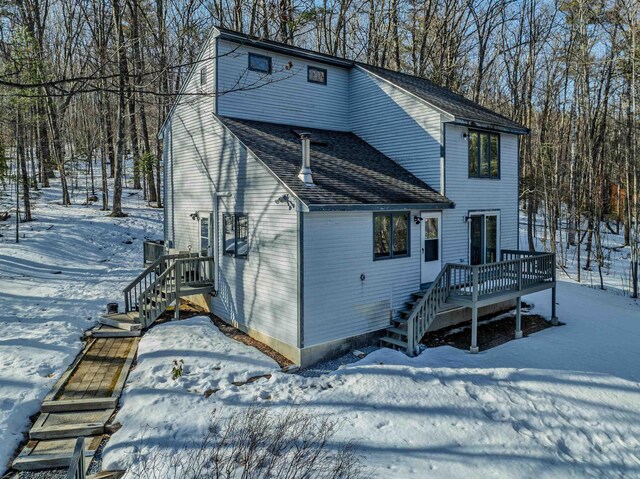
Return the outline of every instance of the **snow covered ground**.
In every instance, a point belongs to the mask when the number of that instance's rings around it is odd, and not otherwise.
[[[333,374],[308,378],[280,372],[275,362],[254,349],[223,336],[205,317],[154,326],[141,340],[138,365],[131,375],[117,420],[124,425],[110,440],[103,456],[103,468],[131,468],[130,478],[137,468],[135,450],[151,455],[158,450],[170,453],[204,436],[213,413],[228,417],[257,404],[279,413],[295,403],[319,418],[339,419],[339,430],[332,440],[335,444],[355,440],[374,477],[397,478],[504,477],[558,478],[563,477],[640,477],[640,305],[616,291],[615,273],[610,276],[608,292],[592,289],[563,278],[558,287],[558,316],[565,324],[475,355],[448,347],[430,349],[412,360],[401,353],[381,349]],[[82,332],[92,325],[107,301],[121,300],[120,290],[141,268],[142,239],[161,236],[160,211],[146,208],[140,194],[125,189],[125,208],[131,216],[114,220],[94,206],[59,207],[59,189],[51,188],[36,202],[34,223],[22,226],[21,244],[12,243],[13,226],[1,230],[0,247],[0,467],[1,471],[29,427],[29,416],[39,411],[40,401],[79,351]],[[535,305],[533,312],[549,317],[549,291],[525,298]],[[271,378],[239,386],[232,383],[271,372]],[[624,269],[624,250],[613,258],[612,271]],[[172,380],[173,360],[183,362],[183,376]]]
[[[628,295],[631,287],[630,262],[630,246],[624,246],[624,229],[621,224],[618,235],[609,230],[603,221],[602,226],[603,266],[602,271],[604,288],[618,294],[624,294]],[[556,251],[558,260],[564,273],[573,280],[577,280],[577,246],[567,247],[566,228],[561,231],[557,231],[557,239],[562,238],[563,244],[557,241]],[[595,252],[596,252],[595,241],[592,247],[591,266],[589,270],[584,269],[587,253],[586,238],[581,245],[581,283],[594,288],[600,288],[600,280]],[[544,229],[542,224],[536,224],[536,232],[537,236],[534,240],[536,250],[543,251],[550,249],[550,241],[542,239]],[[520,241],[521,249],[527,249],[527,217],[521,214],[520,221]],[[610,227],[615,230],[615,225]]]
[[[125,190],[123,201],[129,216],[124,218],[111,218],[96,205],[82,206],[85,196],[80,192],[71,207],[60,206],[60,189],[54,185],[35,201],[33,215],[36,221],[20,225],[20,243],[16,245],[13,219],[3,224],[0,240],[0,475],[29,427],[29,417],[39,411],[41,400],[72,361],[82,346],[82,332],[92,326],[108,301],[121,301],[121,290],[142,268],[142,239],[161,237],[161,210],[146,208],[140,191]]]
[[[565,326],[553,328],[476,355],[448,347],[429,349],[415,359],[387,349],[375,351],[360,362],[316,379],[280,373],[275,363],[258,352],[224,336],[204,318],[156,326],[142,338],[139,365],[131,377],[117,420],[125,426],[110,439],[103,457],[104,468],[130,468],[130,478],[135,470],[135,449],[152,455],[159,450],[170,456],[187,444],[191,445],[205,434],[212,413],[231,415],[256,404],[284,412],[293,402],[318,417],[340,418],[335,443],[355,440],[375,478],[519,477],[544,478],[575,477],[640,477],[640,306],[627,298],[561,281],[558,293],[558,313]],[[549,316],[549,291],[529,296],[536,313]],[[233,381],[270,371],[273,377],[242,386],[231,385]],[[172,360],[184,360],[184,375],[177,380],[171,379]],[[220,389],[208,398],[203,393],[208,389]]]

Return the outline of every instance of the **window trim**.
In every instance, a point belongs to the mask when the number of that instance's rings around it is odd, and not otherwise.
[[[469,129],[467,132],[467,151],[468,159],[467,168],[468,178],[471,179],[494,180],[501,180],[501,134],[495,131],[478,129]],[[470,153],[470,147],[471,135],[475,133],[479,135],[487,135],[489,139],[487,146],[488,150],[488,175],[486,176],[481,175],[481,159],[480,136],[478,136],[478,143],[476,163],[476,168],[477,174],[473,176],[469,170],[469,166],[471,162]],[[493,136],[497,137],[498,167],[497,176],[491,176],[491,137]]]
[[[263,74],[268,75],[272,73],[272,57],[251,52],[248,52],[248,70],[256,72]],[[266,59],[268,62],[268,72],[258,68],[252,68],[251,62],[252,58],[257,58]]]
[[[327,69],[317,67],[309,65],[307,67],[307,82],[317,84],[323,85],[327,85],[327,81],[328,73]],[[324,81],[311,80],[310,73],[312,70],[325,72],[324,73]]]
[[[411,211],[386,211],[384,212],[374,212],[372,216],[372,255],[374,261],[380,261],[401,258],[406,258],[411,256]],[[389,256],[376,256],[375,249],[376,230],[375,229],[375,218],[382,216],[391,216],[390,227],[389,252]],[[406,215],[407,219],[407,254],[394,254],[393,250],[394,230],[394,222],[393,220],[395,215]]]
[[[238,254],[238,224],[241,217],[247,217],[247,223],[249,223],[249,215],[245,213],[223,213],[222,218],[222,248],[224,256],[244,259],[248,259],[248,253],[249,247],[247,247],[247,253],[243,254]],[[234,233],[234,253],[228,253],[226,250],[226,242],[227,238],[226,227],[226,217],[233,217]],[[247,230],[247,242],[249,242],[249,233]]]
[[[207,70],[206,65],[204,66],[202,66],[200,70],[200,86],[203,86],[207,84]]]
[[[481,248],[482,254],[482,261],[479,265],[490,264],[486,262],[486,216],[496,216],[496,261],[500,262],[501,240],[501,209],[488,209],[486,210],[468,210],[468,216],[469,220],[467,229],[468,239],[468,264],[471,264],[471,216],[483,216],[484,218],[482,224],[482,244]]]

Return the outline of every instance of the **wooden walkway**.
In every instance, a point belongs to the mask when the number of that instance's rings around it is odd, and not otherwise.
[[[101,337],[90,339],[83,351],[69,368],[61,377],[48,395],[44,399],[40,413],[29,433],[29,441],[13,462],[13,468],[19,471],[61,468],[69,467],[77,437],[86,437],[84,451],[85,463],[87,468],[101,441],[106,426],[111,419],[137,351],[139,337]]]

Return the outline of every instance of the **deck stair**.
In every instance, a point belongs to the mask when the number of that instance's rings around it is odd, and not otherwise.
[[[128,337],[139,336],[141,330],[148,327],[181,297],[199,294],[214,293],[213,273],[214,269],[213,257],[204,257],[194,253],[177,253],[179,254],[163,255],[157,258],[124,289],[124,312],[102,315],[99,320],[100,325],[89,333],[93,337]]]
[[[438,314],[453,308],[472,308],[472,339],[471,352],[477,352],[477,316],[479,307],[515,299],[519,306],[521,296],[546,289],[552,289],[552,322],[557,322],[555,311],[556,266],[554,253],[540,253],[511,250],[501,250],[501,261],[487,264],[473,265],[448,263],[442,269],[436,278],[427,288],[412,293],[404,308],[394,317],[381,340],[381,346],[404,351],[411,356],[416,354],[422,338],[432,325]],[[520,310],[518,306],[516,321],[516,336],[521,338],[520,319]]]

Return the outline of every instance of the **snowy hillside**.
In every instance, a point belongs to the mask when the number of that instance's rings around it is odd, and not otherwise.
[[[36,221],[20,225],[20,244],[15,243],[15,226],[12,220],[2,223],[0,245],[0,474],[27,430],[30,416],[38,412],[41,400],[81,349],[83,332],[94,324],[98,315],[109,301],[121,301],[121,290],[142,268],[142,239],[161,237],[161,210],[147,208],[139,191],[125,189],[123,199],[128,218],[110,218],[98,205],[82,206],[84,193],[74,199],[74,207],[59,206],[60,189],[54,186],[44,190],[42,196],[36,200],[33,215]]]
[[[135,477],[137,452],[152,458],[154,468],[167,467],[180,453],[188,457],[204,436],[213,413],[229,417],[256,404],[278,414],[294,403],[316,417],[339,419],[339,430],[333,440],[339,443],[354,440],[375,478],[435,478],[488,477],[511,478],[640,478],[640,347],[640,306],[627,298],[561,281],[558,293],[560,319],[568,323],[475,355],[449,347],[430,349],[414,359],[387,349],[377,350],[358,363],[316,379],[281,373],[271,361],[254,350],[222,335],[204,318],[159,325],[141,339],[139,365],[132,375],[117,419],[124,425],[108,442],[103,464],[105,468],[131,468],[128,477]],[[548,291],[525,298],[536,305],[533,312],[549,316]],[[184,375],[176,380],[171,379],[172,360],[184,360]],[[231,383],[270,371],[271,378],[240,386]],[[208,398],[204,391],[219,390]]]

